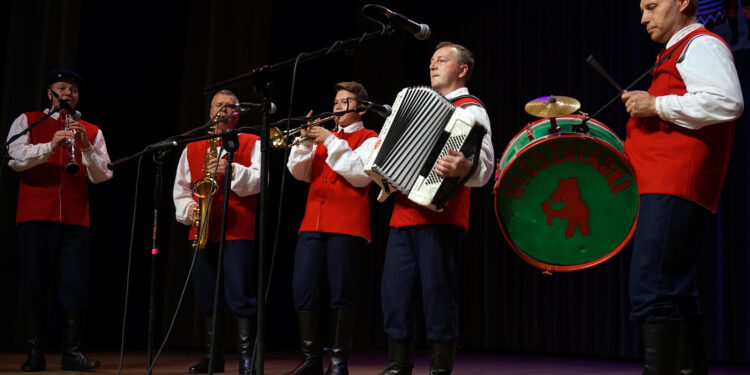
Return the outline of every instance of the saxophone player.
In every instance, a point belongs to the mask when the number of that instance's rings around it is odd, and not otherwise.
[[[227,161],[219,140],[217,149],[212,150],[211,141],[205,140],[189,143],[180,158],[173,188],[173,198],[178,222],[192,226],[197,218],[195,213],[200,206],[193,192],[193,186],[197,181],[212,175],[216,170],[215,178],[218,188],[214,194],[207,217],[208,241],[203,251],[193,246],[196,258],[191,277],[192,284],[200,312],[204,315],[207,349],[213,332],[211,328],[216,275],[222,211],[224,196],[224,178],[231,178],[231,188],[228,205],[225,243],[222,262],[223,290],[220,294],[220,306],[229,305],[237,322],[237,334],[240,374],[250,374],[252,370],[252,351],[257,303],[256,294],[256,251],[254,245],[254,227],[257,196],[260,190],[260,153],[259,136],[248,134],[239,134],[240,147],[236,152],[231,176],[224,176]],[[229,115],[233,111],[229,106],[239,103],[237,96],[229,90],[222,90],[213,95],[209,114],[211,118]],[[204,359],[190,368],[189,373],[208,373],[210,350]],[[224,360],[221,351],[217,349],[214,355],[214,372],[224,372]],[[217,133],[236,127],[237,117],[218,123]],[[196,228],[192,227],[189,239],[194,240]]]
[[[82,81],[77,73],[64,69],[50,71],[45,80],[50,108],[40,111],[23,113],[12,123],[9,138],[24,131],[34,122],[43,118],[63,103],[67,110],[57,112],[9,145],[10,167],[19,173],[19,185],[17,219],[19,239],[21,302],[26,320],[28,357],[21,371],[43,371],[47,368],[44,353],[46,334],[45,323],[48,289],[55,283],[63,312],[63,343],[62,370],[85,371],[100,366],[98,361],[88,359],[81,351],[85,313],[89,305],[88,286],[90,253],[88,183],[100,183],[113,177],[106,165],[110,162],[102,130],[87,121],[73,119]],[[79,170],[74,173],[64,171],[68,164],[77,164]]]

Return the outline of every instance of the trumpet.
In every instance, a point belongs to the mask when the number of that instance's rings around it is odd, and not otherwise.
[[[70,174],[77,174],[81,169],[75,158],[75,139],[66,139],[66,146],[68,150],[68,163],[65,167],[65,171]],[[82,116],[79,111],[75,111],[72,115],[66,111],[65,114],[65,130],[69,131],[71,130],[69,126],[71,120],[76,121]]]
[[[280,130],[278,127],[272,127],[269,131],[270,144],[273,149],[282,149],[295,146],[309,139],[309,137],[301,137],[290,142],[289,138],[306,129],[311,126],[317,126],[332,120],[336,117],[332,115],[324,118],[309,122],[301,126],[285,131]]]

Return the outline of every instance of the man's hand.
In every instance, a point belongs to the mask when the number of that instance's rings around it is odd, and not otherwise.
[[[473,163],[472,159],[468,159],[460,152],[448,149],[448,154],[439,159],[436,164],[434,169],[437,174],[442,177],[464,177],[469,173],[472,167]]]
[[[84,126],[77,121],[70,121],[69,126],[70,130],[74,131],[75,135],[75,139],[78,140],[81,146],[81,149],[87,149],[91,147],[91,145],[89,142],[86,131]]]
[[[54,152],[58,150],[62,146],[66,143],[68,139],[74,139],[73,131],[61,130],[55,132],[51,141],[50,140],[52,151]]]
[[[220,158],[222,159],[212,158],[208,163],[206,167],[208,171],[212,171],[216,170],[217,159],[218,161],[218,166],[217,175],[222,175],[225,173],[226,169],[228,163],[226,159]]]
[[[308,127],[305,135],[316,144],[323,143],[332,133],[325,128],[320,126],[311,126]]]
[[[621,97],[625,105],[627,112],[633,117],[641,117],[639,118],[656,116],[657,114],[655,103],[655,97],[644,91],[624,91]]]

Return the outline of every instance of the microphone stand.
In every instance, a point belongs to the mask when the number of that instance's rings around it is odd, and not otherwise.
[[[238,116],[238,112],[207,123],[182,134],[148,146],[138,153],[122,158],[108,165],[109,169],[113,170],[147,153],[153,153],[152,157],[155,164],[156,168],[153,192],[153,202],[154,210],[152,228],[151,271],[150,269],[149,294],[148,320],[147,327],[147,375],[151,375],[152,371],[154,331],[155,321],[155,292],[157,261],[159,253],[158,244],[158,222],[161,205],[161,201],[163,180],[163,167],[166,162],[166,157],[171,150],[179,145],[176,139],[199,131],[231,118]],[[23,134],[21,133],[8,143]],[[213,135],[202,139],[214,137]],[[47,117],[39,120],[43,121]],[[30,130],[31,126],[25,131]],[[59,105],[56,110],[60,109]]]
[[[149,290],[148,326],[147,331],[147,360],[148,368],[147,375],[151,375],[152,371],[153,349],[154,325],[155,317],[155,285],[157,262],[159,252],[157,239],[159,214],[161,206],[162,184],[162,170],[165,163],[167,154],[172,150],[168,149],[161,149],[153,154],[152,157],[156,167],[153,195],[154,209],[152,239],[151,262],[151,266]]]
[[[299,63],[321,58],[333,52],[344,50],[353,51],[364,42],[379,37],[384,37],[394,33],[395,29],[390,25],[384,25],[380,31],[365,33],[359,37],[351,38],[344,41],[336,41],[333,45],[290,59],[274,64],[255,68],[248,72],[220,82],[204,87],[204,91],[212,91],[243,80],[252,80],[256,88],[264,94],[261,133],[261,185],[259,209],[256,213],[258,220],[258,290],[257,323],[255,353],[255,364],[258,375],[264,375],[264,358],[265,324],[266,316],[265,312],[266,278],[265,260],[266,244],[266,215],[268,203],[268,182],[269,162],[268,157],[269,135],[269,112],[271,105],[270,91],[273,85],[269,75],[282,69],[290,68]]]
[[[233,128],[216,135],[222,138],[222,148],[227,151],[227,164],[224,176],[224,195],[221,220],[220,238],[218,252],[218,256],[216,268],[215,294],[213,304],[213,310],[211,329],[214,334],[212,334],[210,340],[208,370],[209,375],[214,374],[214,357],[216,341],[216,330],[218,311],[218,304],[221,281],[223,259],[223,255],[226,233],[226,220],[231,187],[232,165],[235,153],[240,148],[238,134]]]
[[[26,134],[32,129],[43,122],[50,118],[54,113],[59,113],[63,109],[62,105],[58,105],[58,106],[51,110],[41,118],[28,125],[27,128],[9,138],[7,142],[2,145],[3,155],[5,157],[8,152],[8,147],[16,140],[22,136]]]

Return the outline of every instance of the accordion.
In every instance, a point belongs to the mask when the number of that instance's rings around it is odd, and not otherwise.
[[[407,196],[409,200],[436,211],[441,211],[452,197],[470,176],[446,178],[437,175],[433,170],[437,160],[446,155],[449,149],[462,152],[468,159],[474,157],[473,173],[476,166],[481,143],[486,131],[467,110],[456,106],[432,88],[423,86],[405,88],[401,90],[394,101],[392,113],[386,120],[377,140],[372,154],[363,171],[382,189],[377,201],[385,201],[392,192],[398,191]]]

